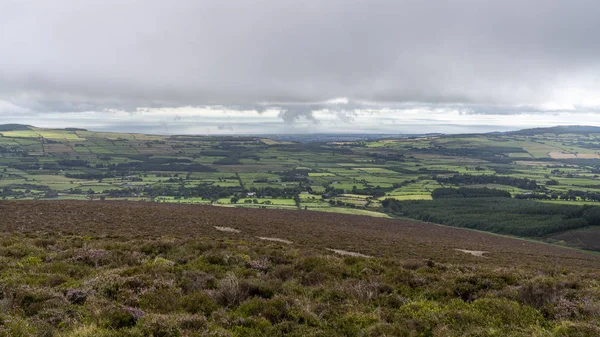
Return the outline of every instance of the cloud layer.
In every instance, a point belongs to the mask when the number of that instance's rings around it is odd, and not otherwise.
[[[0,115],[11,113],[101,112],[107,110],[135,111],[139,108],[176,108],[188,106],[222,106],[228,109],[262,111],[276,108],[282,121],[315,120],[314,111],[330,109],[342,120],[366,109],[395,109],[412,103],[437,108],[460,105],[472,113],[512,113],[553,111],[600,112],[600,24],[600,2],[592,0],[478,1],[318,0],[296,1],[289,0],[175,1],[142,0],[62,1],[0,0]]]

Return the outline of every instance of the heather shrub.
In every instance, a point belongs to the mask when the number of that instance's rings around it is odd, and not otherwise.
[[[533,267],[497,266],[497,257],[482,258],[468,257],[465,263],[446,263],[440,255],[422,259],[409,254],[407,258],[337,256],[318,245],[306,246],[268,243],[247,237],[232,239],[191,238],[179,239],[129,240],[129,236],[72,236],[0,238],[0,276],[0,336],[112,337],[177,336],[543,336],[597,336],[600,317],[600,275],[596,270],[549,266],[537,264]]]
[[[249,292],[248,285],[245,281],[241,281],[233,274],[229,274],[224,278],[219,281],[217,288],[214,294],[216,300],[218,304],[226,306],[233,306],[237,305],[244,300],[249,296]]]
[[[161,337],[177,337],[182,335],[181,330],[179,326],[181,322],[178,322],[177,318],[172,316],[162,315],[148,315],[148,316],[141,318],[138,324],[138,329],[142,332],[144,336]],[[189,320],[186,322],[190,322]]]
[[[141,310],[136,308],[119,306],[110,306],[102,310],[101,318],[104,322],[103,323],[104,326],[115,329],[120,329],[135,326],[140,318],[144,317],[146,314]]]
[[[218,308],[218,306],[215,300],[204,292],[202,291],[198,291],[182,296],[179,300],[179,305],[182,309],[191,314],[202,314],[206,316],[210,316],[212,312]]]

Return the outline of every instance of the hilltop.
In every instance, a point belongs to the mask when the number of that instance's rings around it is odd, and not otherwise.
[[[600,127],[594,126],[571,125],[569,126],[559,126],[544,128],[537,128],[525,129],[511,132],[507,132],[510,134],[521,135],[530,135],[553,134],[581,134],[600,133]]]
[[[29,130],[33,128],[33,126],[21,124],[0,124],[0,131],[14,131]]]

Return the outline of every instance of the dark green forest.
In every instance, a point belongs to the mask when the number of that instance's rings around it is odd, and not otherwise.
[[[422,200],[402,201],[391,199],[384,200],[383,207],[389,213],[396,215],[405,216],[425,221],[510,235],[537,238],[543,237],[551,234],[588,226],[600,225],[600,208],[593,206],[585,206],[558,204],[551,204],[534,201],[505,198],[442,198],[429,201]]]

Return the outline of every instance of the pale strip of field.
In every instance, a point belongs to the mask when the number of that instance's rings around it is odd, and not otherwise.
[[[515,158],[525,158],[525,157],[529,158],[533,157],[527,152],[520,152],[518,153],[507,153],[508,157]]]
[[[322,177],[335,176],[335,174],[327,172],[310,172],[308,173],[309,177]]]
[[[518,165],[529,166],[547,166],[560,164],[563,165],[563,163],[550,162],[538,161],[516,161],[514,162]],[[577,166],[575,165],[569,165],[572,166]]]
[[[390,218],[390,216],[384,213],[366,210],[338,207],[309,207],[309,211],[315,211],[335,213],[349,214],[358,215],[364,215],[368,216],[386,218]]]
[[[362,199],[366,199],[371,196],[355,194],[341,194],[342,197],[355,198]]]
[[[14,137],[33,138],[38,138],[40,135],[36,132],[32,130],[19,130],[17,131],[4,131],[0,132],[3,136],[8,137]]]
[[[432,200],[432,198],[430,194],[408,194],[404,195],[392,195],[379,198],[378,200],[384,200],[387,198],[398,200]]]
[[[260,141],[267,145],[285,145],[294,144],[293,142],[285,141],[278,141],[271,139],[264,138],[266,139],[261,139]]]
[[[353,170],[369,172],[378,173],[384,173],[397,174],[397,172],[385,168],[375,167],[354,167]]]
[[[596,153],[579,153],[578,155],[577,153],[577,158],[582,159],[600,159],[600,154]]]
[[[556,152],[549,152],[549,156],[554,159],[572,159],[577,158],[577,155],[572,153]]]

